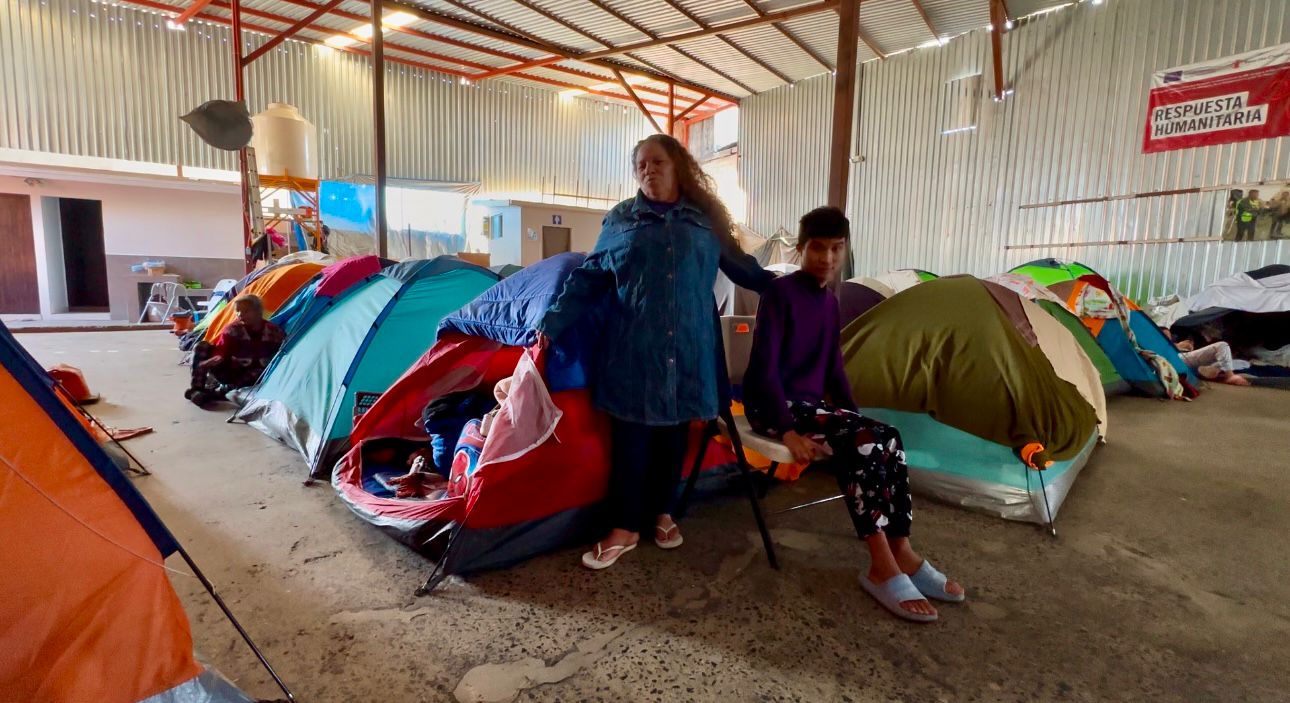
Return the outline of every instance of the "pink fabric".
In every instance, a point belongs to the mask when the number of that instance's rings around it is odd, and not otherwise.
[[[329,296],[334,296],[342,292],[368,276],[380,272],[382,268],[380,259],[376,256],[370,255],[345,259],[325,268],[316,290],[316,295]]]
[[[497,415],[492,421],[489,434],[480,456],[479,471],[491,464],[513,460],[522,456],[541,444],[554,433],[563,413],[554,403],[530,351],[521,356]]]

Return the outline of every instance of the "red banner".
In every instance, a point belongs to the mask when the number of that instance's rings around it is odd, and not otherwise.
[[[1283,44],[1238,55],[1171,69],[1155,73],[1149,98],[1143,152],[1149,153],[1285,136],[1290,135],[1290,44]]]

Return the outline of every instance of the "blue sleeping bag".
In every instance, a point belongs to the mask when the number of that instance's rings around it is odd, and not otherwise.
[[[536,342],[536,326],[559,295],[569,274],[583,263],[585,255],[578,253],[565,253],[544,260],[512,275],[493,286],[458,311],[443,318],[437,331],[441,338],[448,331],[489,339],[508,346],[528,347]],[[546,362],[546,376],[551,392],[584,388],[588,385],[588,368],[593,357],[596,323],[588,318],[571,327],[559,340],[553,340]]]

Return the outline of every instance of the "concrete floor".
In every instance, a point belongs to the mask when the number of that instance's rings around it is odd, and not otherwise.
[[[784,570],[773,573],[764,562],[745,503],[735,498],[700,504],[685,526],[687,545],[676,554],[644,546],[604,574],[583,571],[572,548],[507,570],[453,581],[429,598],[412,596],[430,564],[348,513],[325,486],[303,487],[299,456],[244,426],[224,424],[225,413],[203,412],[181,399],[187,376],[171,337],[161,332],[23,334],[18,338],[42,363],[73,363],[106,400],[94,410],[117,426],[153,425],[157,433],[127,443],[155,474],[135,481],[222,592],[302,702],[521,701],[1284,701],[1290,698],[1290,562],[1284,554],[1290,519],[1286,472],[1290,463],[1290,392],[1219,387],[1190,404],[1129,398],[1112,399],[1110,440],[1082,473],[1059,519],[1059,540],[1033,528],[922,501],[916,522],[915,544],[969,589],[968,604],[943,607],[941,623],[922,627],[899,623],[870,600],[855,583],[862,552],[840,507],[834,503],[773,522]],[[194,579],[175,576],[176,586],[190,611],[197,649],[252,694],[275,698],[276,690]],[[811,475],[770,495],[770,509],[833,492],[832,479]]]

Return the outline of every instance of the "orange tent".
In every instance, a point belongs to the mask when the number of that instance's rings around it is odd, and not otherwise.
[[[167,576],[164,558],[182,548],[157,515],[101,448],[74,411],[55,393],[52,381],[0,323],[0,401],[6,409],[0,418],[0,563],[0,698],[31,703],[93,700],[97,703],[130,703],[162,697],[219,701],[245,701],[241,694],[195,661],[189,624],[182,605]]]
[[[323,264],[303,262],[284,265],[273,269],[252,281],[241,294],[253,294],[259,296],[264,304],[266,318],[270,317],[296,292],[324,268]],[[214,343],[229,323],[236,319],[236,313],[232,305],[224,305],[214,312],[203,336],[203,341]]]

